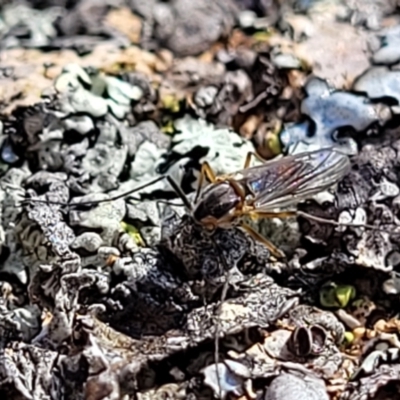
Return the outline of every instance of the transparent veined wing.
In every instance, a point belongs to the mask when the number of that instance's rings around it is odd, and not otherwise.
[[[269,161],[262,165],[246,169],[231,176],[248,187],[254,194],[254,199],[252,204],[257,210],[267,212],[273,209],[295,205],[299,202],[308,198],[330,187],[341,179],[350,170],[350,161],[347,156],[334,148],[328,148],[299,154],[286,156],[276,160]]]

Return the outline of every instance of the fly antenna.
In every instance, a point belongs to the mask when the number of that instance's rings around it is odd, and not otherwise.
[[[192,211],[193,207],[185,194],[182,190],[179,185],[171,176],[167,175],[163,175],[156,178],[151,181],[136,187],[130,190],[120,194],[111,197],[106,199],[89,201],[72,203],[52,201],[50,200],[36,199],[32,198],[26,199],[21,202],[21,205],[34,202],[35,203],[53,204],[58,205],[71,207],[82,206],[87,206],[96,205],[102,203],[115,201],[146,188],[159,182],[166,179],[175,192],[179,197],[188,211]]]
[[[177,183],[171,176],[167,175],[165,177],[171,186],[175,191],[181,199],[188,211],[192,211],[193,210],[193,206],[186,195],[181,188]]]

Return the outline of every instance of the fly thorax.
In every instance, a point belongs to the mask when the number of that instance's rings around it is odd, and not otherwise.
[[[235,210],[235,207],[242,201],[232,186],[227,182],[217,182],[219,183],[211,184],[204,189],[199,200],[194,209],[193,214],[194,219],[200,222],[204,222],[212,220],[217,222],[225,217],[229,217],[230,213]]]

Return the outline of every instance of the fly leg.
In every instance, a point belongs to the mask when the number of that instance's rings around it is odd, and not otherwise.
[[[243,169],[245,169],[249,168],[252,160],[252,158],[258,159],[257,160],[264,164],[272,160],[266,160],[264,159],[259,155],[255,152],[248,152],[246,157],[245,162]],[[279,159],[277,158],[282,156],[281,155],[274,157],[274,160]]]
[[[286,258],[285,257],[284,253],[264,237],[261,235],[248,225],[242,222],[239,226],[241,227],[256,240],[265,245],[272,255],[273,255],[278,259]],[[248,215],[251,219],[255,220],[261,218],[285,218],[292,217],[297,215],[296,211],[272,212],[259,212],[252,210],[243,210],[242,215]]]
[[[331,225],[338,227],[347,227],[362,228],[369,229],[382,232],[387,232],[387,229],[381,228],[377,226],[361,223],[363,224],[351,223],[342,223],[331,219],[327,219],[322,217],[315,216],[306,212],[297,210],[297,211],[270,212],[246,211],[242,214],[250,216],[251,219],[255,220],[261,218],[283,218],[298,217],[302,217],[309,220]]]
[[[256,220],[262,218],[266,219],[267,218],[287,218],[299,216],[298,211],[292,211],[272,212],[266,212],[250,210],[251,211],[244,211],[243,215],[248,215],[252,220]]]
[[[258,153],[252,152],[248,152],[246,157],[243,169],[245,169],[249,168],[253,157],[255,158],[264,164],[267,161],[257,154]]]
[[[239,227],[243,228],[252,238],[261,243],[270,251],[270,253],[278,259],[282,259],[285,258],[285,254],[280,250],[273,244],[264,237],[257,232],[251,227],[244,223],[240,223]]]
[[[212,168],[207,161],[204,161],[201,167],[200,176],[199,175],[198,185],[194,202],[196,205],[202,187],[204,182],[205,177],[206,178],[212,183],[216,182],[217,179],[215,174]]]
[[[196,205],[205,177],[212,183],[218,182],[227,181],[231,184],[237,193],[239,197],[241,197],[244,201],[245,194],[242,188],[232,179],[230,179],[229,175],[222,175],[216,176],[216,175],[212,168],[207,161],[204,161],[201,168],[200,175],[198,182],[198,185],[194,202]],[[262,159],[259,155],[254,152],[249,152],[246,157],[244,168],[245,169],[249,167],[251,162],[252,158],[253,157],[264,163],[267,161]]]

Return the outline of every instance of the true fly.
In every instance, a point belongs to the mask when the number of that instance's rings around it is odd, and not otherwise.
[[[250,167],[252,157],[260,158],[253,153],[249,153],[242,170],[232,173],[217,176],[207,162],[202,165],[197,192],[193,206],[189,201],[176,182],[170,176],[162,176],[148,183],[120,195],[99,201],[79,202],[71,204],[31,199],[27,201],[36,201],[73,206],[84,205],[92,205],[121,198],[140,190],[162,179],[166,178],[182,200],[196,223],[211,231],[217,228],[229,228],[236,226],[245,230],[255,239],[261,242],[277,257],[283,257],[282,252],[243,221],[244,217],[249,217],[253,219],[261,218],[288,217],[298,215],[297,211],[282,211],[283,208],[295,206],[300,202],[336,184],[350,170],[350,162],[348,157],[335,148],[327,148],[319,150],[281,157],[281,158],[263,162],[261,165]],[[204,186],[205,178],[210,182]]]
[[[261,236],[243,221],[243,217],[249,217],[253,219],[295,216],[297,211],[276,211],[292,206],[332,186],[340,180],[350,169],[350,161],[346,155],[333,148],[332,148],[286,156],[276,160],[264,161],[262,165],[250,167],[251,157],[256,154],[248,153],[243,170],[230,174],[215,176],[208,163],[203,164],[194,208],[192,213],[195,221],[212,230],[217,227],[228,228],[234,225],[241,227],[257,240],[265,244],[274,255],[279,257],[284,256],[277,248],[265,238]],[[211,183],[202,189],[202,184],[205,176]]]

